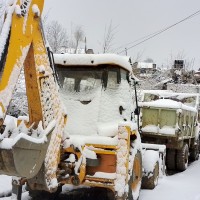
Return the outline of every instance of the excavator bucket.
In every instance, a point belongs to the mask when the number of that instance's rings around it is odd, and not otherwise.
[[[28,179],[33,178],[39,171],[40,170],[45,158],[51,135],[51,134],[53,130],[52,128],[50,131],[41,138],[34,138],[25,134],[21,133],[17,138],[8,138],[4,139],[1,143],[0,154],[0,174],[4,174],[12,176],[24,177]],[[10,149],[10,147],[14,142],[14,144]]]

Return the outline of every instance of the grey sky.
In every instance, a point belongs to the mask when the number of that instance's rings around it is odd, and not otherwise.
[[[82,26],[87,38],[88,48],[93,48],[96,53],[101,52],[104,33],[106,24],[108,26],[112,19],[113,26],[118,26],[115,36],[114,44],[113,48],[116,48],[127,43],[135,41],[137,39],[166,27],[184,18],[200,9],[200,0],[136,0],[99,0],[101,1],[93,0],[46,0],[45,5],[44,13],[49,12],[48,20],[57,20],[65,27],[70,35],[70,27],[78,25]],[[200,68],[200,15],[195,17],[182,23],[162,34],[128,51],[128,55],[133,56],[133,57],[139,52],[143,52],[142,57],[144,60],[148,57],[152,58],[157,63],[160,65],[166,63],[171,54],[176,55],[180,52],[184,51],[185,56],[190,59],[195,58],[195,68]]]

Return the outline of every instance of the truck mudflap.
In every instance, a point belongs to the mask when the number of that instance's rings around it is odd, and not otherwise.
[[[33,137],[23,133],[19,133],[15,138],[4,138],[0,143],[0,174],[21,177],[28,179],[32,178],[38,173],[41,168],[44,161],[51,136],[51,134],[55,126],[51,124],[51,127],[47,127],[44,131],[42,137],[38,138]]]

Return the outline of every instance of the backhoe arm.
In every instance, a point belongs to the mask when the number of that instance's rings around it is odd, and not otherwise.
[[[34,4],[38,6],[38,8],[42,13],[43,5],[44,0],[37,0],[29,1],[31,0],[26,0],[23,5],[20,6],[24,8],[24,13],[18,14],[14,12],[12,18],[12,22],[10,32],[10,36],[8,36],[8,47],[5,46],[6,50],[7,48],[5,63],[2,67],[3,73],[1,78],[0,87],[0,91],[1,119],[4,119],[6,111],[9,105],[12,95],[13,91],[15,87],[21,70],[25,60],[25,69],[33,67],[35,68],[47,61],[43,60],[38,61],[38,57],[36,57],[34,62],[34,57],[33,53],[38,54],[41,56],[46,55],[46,53],[42,38],[41,37],[39,21],[40,23],[40,17],[33,13],[32,8]],[[38,118],[37,121],[40,121],[42,116],[41,112],[41,108],[33,110],[35,116],[29,116],[34,118]],[[15,7],[11,9],[15,9],[20,5],[15,3],[10,7]],[[35,100],[38,99],[39,94],[35,95]],[[27,55],[29,51],[32,51],[29,56],[27,59]],[[30,56],[32,56],[32,63],[30,63]],[[42,49],[42,54],[40,53]],[[34,53],[33,51],[32,48],[34,49]]]
[[[33,128],[28,135],[24,136],[24,133],[17,133],[17,140],[12,133],[8,136],[3,133],[1,138],[0,147],[0,167],[0,173],[28,178],[29,186],[33,189],[41,189],[49,191],[55,190],[57,186],[55,183],[57,179],[56,176],[56,172],[59,160],[60,145],[63,131],[66,120],[66,116],[63,111],[58,93],[58,88],[53,76],[53,72],[49,64],[49,59],[46,50],[40,25],[41,21],[40,15],[43,9],[44,0],[27,0],[21,1],[19,0],[9,7],[16,10],[15,11],[12,16],[12,21],[9,35],[7,39],[7,45],[3,52],[5,56],[1,66],[2,74],[0,85],[0,125],[3,125],[5,116],[22,67],[24,66],[24,70],[29,113],[29,123],[26,128],[31,126],[34,122]],[[42,121],[43,134],[49,141],[42,140],[42,134],[37,134],[37,137],[32,134],[34,132],[38,132],[38,125]],[[5,141],[9,140],[13,140],[11,145],[5,145]],[[29,167],[27,167],[25,159],[29,159]],[[3,27],[3,31],[9,27]],[[0,56],[3,60],[2,54]]]

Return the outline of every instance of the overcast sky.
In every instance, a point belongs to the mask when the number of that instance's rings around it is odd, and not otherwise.
[[[128,48],[133,45],[124,45],[133,42],[139,38],[153,33],[177,22],[197,11],[200,10],[200,0],[129,0],[55,0],[46,0],[45,5],[44,14],[48,12],[48,21],[56,20],[66,28],[69,35],[71,27],[78,25],[82,26],[83,29],[87,38],[87,47],[95,49],[94,50],[96,54],[102,51],[102,46],[105,30],[105,26],[108,26],[112,20],[113,27],[117,25],[113,48],[114,49],[122,46],[124,47],[118,51]],[[166,64],[170,56],[171,55],[176,56],[179,52],[184,52],[186,58],[191,59],[195,59],[195,68],[200,68],[200,15],[197,16],[178,25],[156,37],[138,46],[128,50],[128,55],[134,57],[140,52],[142,55],[142,61],[149,57],[153,59],[158,65]]]

